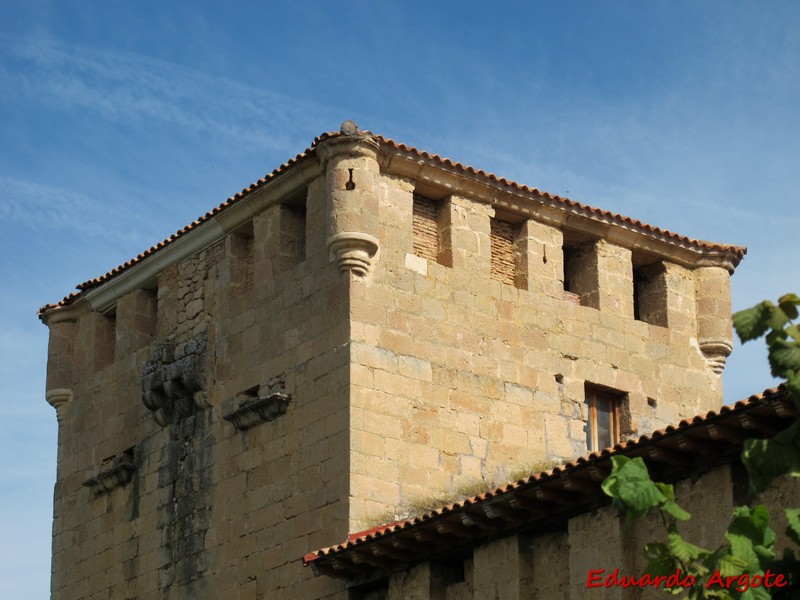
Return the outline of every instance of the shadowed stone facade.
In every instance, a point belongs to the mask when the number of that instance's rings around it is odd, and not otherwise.
[[[585,454],[590,417],[585,400],[587,386],[615,393],[622,440],[720,406],[722,397],[720,374],[731,345],[729,277],[745,251],[741,248],[698,242],[490,176],[359,130],[351,123],[339,133],[322,135],[311,148],[154,250],[109,274],[80,286],[81,292],[39,312],[50,333],[46,398],[59,412],[59,449],[54,511],[52,598],[60,600],[83,598],[349,598],[343,582],[314,576],[299,560],[308,551],[331,545],[434,494],[454,493],[465,486],[503,481],[516,471]],[[549,537],[535,544],[563,544]]]

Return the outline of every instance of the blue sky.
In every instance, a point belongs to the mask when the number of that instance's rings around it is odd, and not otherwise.
[[[6,385],[0,401],[0,598],[47,598],[56,430],[55,412],[44,400],[47,329],[36,320],[36,308],[65,296],[78,283],[101,274],[162,239],[307,147],[316,135],[350,119],[375,132],[533,186],[697,238],[749,246],[749,252],[733,279],[735,309],[800,288],[795,232],[800,230],[800,4],[796,2],[679,1],[527,2],[498,4],[469,2],[363,1],[284,3],[226,2],[81,2],[0,0],[0,276],[0,373]],[[772,385],[760,347],[736,348],[725,373],[726,397],[731,402]]]

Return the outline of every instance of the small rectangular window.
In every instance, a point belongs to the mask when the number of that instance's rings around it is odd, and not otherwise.
[[[572,303],[599,309],[599,277],[596,245],[591,242],[576,242],[565,238],[563,249],[564,271],[564,283],[565,299]]]
[[[586,386],[585,393],[588,412],[588,419],[586,431],[587,435],[587,448],[591,451],[599,451],[603,449],[612,447],[620,441],[620,420],[619,416],[623,395],[594,387]]]
[[[666,278],[666,271],[662,261],[644,266],[634,266],[633,273],[634,318],[647,323],[664,327],[668,327],[668,295],[669,291]]]
[[[412,229],[413,233],[413,250],[415,255],[436,262],[439,254],[438,207],[437,202],[415,193],[413,199]]]

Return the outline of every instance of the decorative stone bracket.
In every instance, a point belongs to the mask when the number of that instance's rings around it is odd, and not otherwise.
[[[233,411],[223,416],[224,419],[230,422],[238,429],[243,431],[250,428],[275,419],[281,415],[285,414],[291,401],[291,395],[286,394],[284,380],[276,379],[270,383],[252,391],[241,394],[233,401],[239,405]]]
[[[99,471],[97,475],[85,481],[83,485],[90,488],[95,494],[99,495],[108,492],[129,482],[136,468],[133,455],[133,447],[115,456],[105,459],[100,466]]]
[[[707,367],[713,372],[718,375],[722,374],[728,357],[732,351],[732,345],[729,340],[717,339],[699,340],[699,347],[705,359]]]
[[[339,269],[343,273],[350,271],[359,276],[365,276],[369,271],[371,263],[379,248],[379,241],[373,236],[365,233],[353,232],[343,232],[329,237],[327,243],[333,259],[337,261]]]
[[[66,410],[73,397],[72,389],[53,389],[47,391],[45,397],[47,402],[56,409],[57,421],[62,421]]]
[[[142,378],[142,399],[146,407],[152,411],[158,424],[162,426],[177,422],[193,414],[197,408],[207,408],[208,404],[204,390],[205,384],[205,374],[204,369],[206,345],[206,336],[202,333],[189,342],[177,347],[171,344],[163,344],[156,347],[152,359],[144,364]]]

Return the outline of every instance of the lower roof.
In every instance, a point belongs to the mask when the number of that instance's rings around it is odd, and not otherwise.
[[[746,439],[772,436],[796,422],[798,415],[794,402],[785,387],[779,386],[720,409],[639,438],[567,463],[548,472],[536,473],[527,478],[403,521],[395,522],[352,534],[342,543],[307,554],[303,559],[306,566],[312,566],[317,573],[339,578],[352,578],[381,569],[391,570],[427,560],[519,531],[545,531],[575,515],[590,511],[611,501],[601,490],[601,484],[611,471],[611,457],[617,455],[643,459],[655,481],[672,482],[691,477],[737,460]]]

